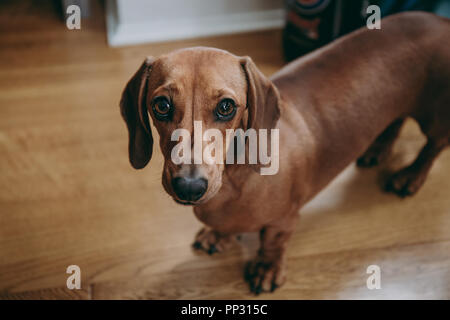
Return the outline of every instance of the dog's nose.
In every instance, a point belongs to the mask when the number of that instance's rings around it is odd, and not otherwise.
[[[208,182],[206,179],[200,178],[179,177],[172,179],[172,185],[174,190],[176,194],[181,200],[190,201],[195,201],[201,198],[207,190]]]

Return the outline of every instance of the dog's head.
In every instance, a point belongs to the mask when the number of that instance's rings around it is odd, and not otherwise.
[[[209,48],[191,48],[176,51],[158,58],[147,58],[125,87],[120,104],[122,115],[127,124],[129,135],[129,156],[132,166],[137,169],[145,168],[152,155],[153,141],[149,119],[149,114],[160,136],[160,146],[165,159],[162,182],[165,189],[177,202],[184,204],[199,204],[207,201],[218,193],[222,185],[222,175],[226,165],[224,161],[203,161],[199,162],[194,159],[207,145],[200,135],[200,142],[195,146],[195,128],[200,122],[203,132],[210,131],[221,134],[210,140],[215,140],[218,136],[223,137],[222,144],[225,150],[220,156],[225,158],[228,147],[226,129],[270,129],[274,127],[279,117],[279,97],[276,87],[256,67],[249,57],[238,57],[225,51]],[[173,162],[174,154],[180,154],[184,157],[192,158],[191,164]],[[179,141],[172,141],[175,129],[183,134]],[[180,147],[180,142],[190,140],[187,150]],[[179,149],[174,153],[174,147]]]

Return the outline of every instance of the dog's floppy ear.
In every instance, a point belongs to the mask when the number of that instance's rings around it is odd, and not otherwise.
[[[273,129],[280,116],[279,101],[280,99],[278,90],[269,79],[262,74],[258,69],[250,57],[242,57],[240,61],[244,71],[247,81],[247,97],[248,119],[247,128],[252,128],[256,130],[263,129]]]
[[[129,81],[124,89],[120,103],[121,114],[127,125],[129,136],[129,158],[130,162],[135,169],[140,169],[145,167],[151,158],[153,146],[153,139],[149,122],[147,110],[145,106],[147,93],[148,79],[152,63],[154,59],[148,56],[139,69]]]

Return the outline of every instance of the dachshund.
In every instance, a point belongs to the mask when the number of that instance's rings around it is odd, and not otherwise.
[[[167,193],[178,203],[193,206],[195,216],[206,225],[196,236],[194,247],[212,253],[226,250],[240,232],[260,232],[260,248],[255,259],[247,265],[245,276],[253,293],[272,291],[283,284],[286,278],[286,247],[299,219],[298,210],[354,160],[362,167],[373,166],[386,159],[406,117],[414,118],[427,138],[427,142],[413,163],[393,174],[387,181],[386,188],[402,197],[412,195],[420,189],[436,157],[450,142],[450,20],[428,13],[401,13],[382,20],[382,30],[362,28],[288,64],[269,78],[265,77],[250,58],[236,56],[223,50],[203,47],[181,49],[156,58],[148,57],[125,87],[121,101],[121,113],[129,130],[129,160],[135,169],[145,168],[152,155],[153,140],[149,121],[150,117],[160,136],[160,148],[165,159],[162,182]],[[279,171],[273,175],[260,175],[262,163],[248,164],[207,163],[175,164],[172,160],[172,150],[177,145],[171,134],[177,129],[183,129],[194,136],[194,121],[200,121],[204,129],[218,130],[225,138],[227,130],[279,130]],[[224,145],[231,142],[223,138]]]

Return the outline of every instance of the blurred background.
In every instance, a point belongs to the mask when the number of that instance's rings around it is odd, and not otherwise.
[[[257,235],[243,235],[241,245],[224,254],[215,256],[197,255],[189,247],[201,226],[189,208],[178,205],[165,193],[161,185],[162,158],[157,144],[150,164],[145,170],[134,171],[128,161],[126,128],[119,114],[119,100],[124,86],[146,56],[157,56],[179,48],[202,45],[221,48],[238,55],[249,55],[268,77],[286,63],[366,24],[366,6],[377,3],[383,16],[409,10],[427,10],[450,18],[450,0],[381,0],[377,1],[339,0],[118,0],[100,1],[2,0],[0,4],[0,299],[178,299],[219,299],[252,298],[242,276],[245,263],[255,255],[258,245]],[[361,171],[351,165],[305,208],[288,252],[290,272],[287,284],[273,294],[258,296],[271,299],[303,299],[450,298],[450,199],[449,195],[450,155],[447,149],[437,160],[423,189],[412,199],[399,199],[380,190],[380,185],[387,174],[411,162],[425,141],[412,119],[406,125],[389,161],[378,169]],[[380,265],[382,273],[382,290],[368,290],[366,268],[373,264]],[[81,290],[69,290],[66,286],[68,265],[78,265],[81,270]],[[68,25],[77,21],[68,7],[75,4],[80,8],[79,28],[69,29]]]

